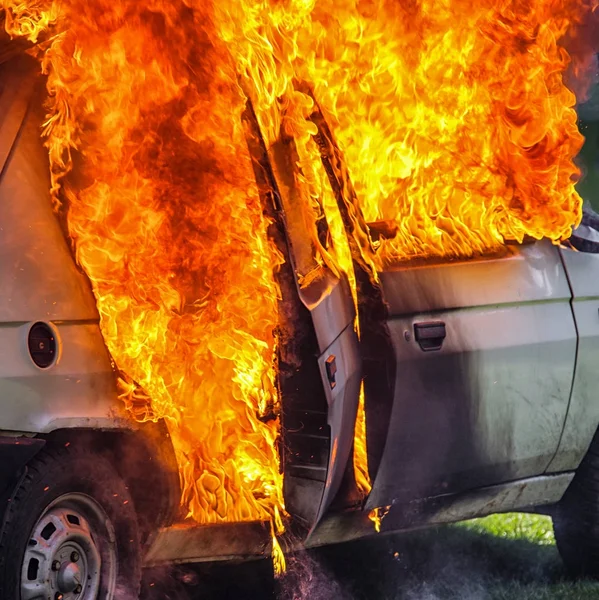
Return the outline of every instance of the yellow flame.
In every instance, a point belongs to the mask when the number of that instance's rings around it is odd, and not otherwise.
[[[198,5],[193,12],[182,2],[87,2],[76,0],[26,3],[1,0],[10,34],[45,40],[36,48],[48,77],[48,116],[44,132],[50,156],[54,198],[65,203],[69,234],[74,243],[77,260],[89,276],[96,297],[105,342],[123,376],[122,397],[138,418],[163,418],[167,420],[179,464],[183,491],[182,502],[190,517],[201,523],[274,519],[281,529],[282,482],[276,449],[278,400],[273,366],[278,293],[272,273],[281,259],[266,238],[266,227],[241,124],[245,100],[237,84],[237,74],[211,20],[210,7]],[[151,410],[139,409],[145,392],[151,401]]]
[[[369,494],[372,487],[368,470],[368,464],[366,442],[366,422],[364,400],[364,388],[362,384],[360,394],[356,422],[355,426],[353,464],[354,468],[354,474],[358,488],[364,496]]]
[[[525,236],[558,240],[567,236],[580,218],[581,202],[573,186],[578,172],[573,160],[583,141],[576,125],[575,96],[565,87],[562,76],[569,60],[562,43],[570,27],[581,20],[590,7],[570,1],[540,0],[533,6],[486,0],[475,5],[459,0],[423,0],[411,5],[381,0],[290,0],[286,2],[232,0],[218,4],[216,12],[220,33],[234,55],[239,72],[245,80],[269,141],[277,137],[279,125],[296,103],[307,103],[294,88],[295,79],[311,82],[317,99],[329,116],[368,220],[391,220],[397,224],[397,236],[382,241],[377,263],[414,256],[464,256],[496,250],[507,238],[522,241]]]
[[[390,510],[391,506],[386,506],[384,507],[379,507],[371,510],[368,516],[371,521],[373,522],[376,533],[380,533],[383,519],[386,517]]]
[[[598,2],[539,0],[533,4],[497,1],[427,0],[405,3],[386,0],[95,0],[0,0],[8,33],[40,43],[36,49],[48,78],[48,117],[45,127],[56,204],[66,201],[68,226],[79,262],[91,279],[107,345],[123,375],[123,398],[135,412],[146,392],[152,407],[135,413],[141,418],[166,418],[172,434],[183,482],[183,502],[192,517],[202,523],[279,517],[284,502],[276,448],[278,400],[273,370],[277,301],[273,272],[280,258],[265,238],[265,225],[239,119],[248,93],[269,145],[283,132],[295,138],[302,176],[310,187],[316,213],[333,203],[322,173],[313,124],[307,120],[314,103],[295,83],[307,82],[328,119],[345,158],[365,219],[391,221],[398,233],[373,245],[379,250],[367,259],[378,265],[413,257],[464,257],[494,251],[508,239],[567,237],[581,215],[581,200],[573,186],[578,173],[573,161],[583,141],[576,125],[575,97],[562,80],[569,61],[563,40]],[[351,261],[338,218],[330,216],[334,252],[317,244],[322,262],[351,274]],[[368,490],[362,396],[356,431],[355,476],[363,490]]]
[[[275,576],[278,577],[285,573],[286,569],[286,561],[284,553],[279,543],[275,533],[274,528],[271,529],[272,548],[272,552],[273,568]]]

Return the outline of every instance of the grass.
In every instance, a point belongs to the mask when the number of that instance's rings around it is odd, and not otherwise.
[[[594,600],[599,598],[599,583],[592,581],[572,581],[565,573],[557,552],[551,519],[545,516],[516,513],[501,515],[494,515],[481,519],[477,519],[454,526],[481,536],[487,546],[489,554],[504,550],[510,551],[510,556],[507,560],[517,559],[520,564],[514,581],[500,568],[489,572],[490,579],[486,597],[496,599],[575,600]]]
[[[566,575],[556,548],[551,519],[547,517],[527,514],[505,514],[423,531],[374,539],[320,550],[311,554],[312,567],[300,567],[300,582],[312,579],[313,583],[306,594],[288,593],[284,598],[295,599],[388,600],[599,600],[599,583],[592,581],[573,581]]]
[[[485,518],[463,522],[457,526],[484,535],[489,534],[499,539],[528,541],[541,546],[555,544],[555,540],[552,523],[550,517],[524,513],[495,514]]]

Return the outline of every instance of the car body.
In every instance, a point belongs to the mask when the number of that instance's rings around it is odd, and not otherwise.
[[[283,456],[286,507],[293,519],[294,543],[305,546],[333,543],[376,534],[369,513],[380,508],[382,532],[397,531],[513,510],[546,511],[559,504],[589,448],[599,425],[599,254],[545,241],[506,245],[502,254],[463,260],[406,262],[386,267],[377,274],[377,302],[362,299],[355,307],[348,279],[325,270],[315,287],[298,286],[296,280],[310,235],[289,217],[296,183],[286,167],[293,161],[293,145],[288,139],[266,150],[257,133],[248,144],[255,161],[257,178],[274,189],[277,200],[266,206],[278,228],[274,234],[288,259],[278,278],[303,360],[301,370],[286,369],[283,355],[281,376]],[[114,366],[102,339],[99,318],[89,282],[77,266],[50,201],[47,153],[41,142],[43,83],[29,62],[18,59],[1,66],[0,111],[0,354],[0,489],[4,511],[11,503],[31,463],[43,449],[79,446],[105,457],[126,483],[140,520],[144,564],[222,560],[258,557],[270,552],[269,527],[261,522],[201,526],[185,523],[178,503],[180,491],[172,446],[164,422],[138,424],[128,418],[116,391]],[[355,485],[352,466],[355,422],[362,380],[365,384],[366,442],[372,491],[364,499]],[[357,313],[363,320],[363,336],[359,340],[354,326]],[[248,129],[258,127],[249,107],[245,118]]]

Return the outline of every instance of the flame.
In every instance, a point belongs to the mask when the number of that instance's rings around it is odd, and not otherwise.
[[[365,497],[370,493],[372,487],[368,469],[368,464],[366,442],[366,426],[364,388],[362,384],[360,393],[355,427],[354,440],[353,465],[355,478],[358,489]]]
[[[569,59],[564,40],[598,3],[539,0],[535,4],[488,0],[473,5],[462,0],[422,0],[415,3],[345,0],[230,1],[219,3],[215,12],[222,38],[227,42],[268,142],[275,142],[281,128],[296,138],[302,173],[313,173],[320,158],[312,146],[316,131],[309,119],[314,101],[302,91],[306,81],[328,119],[344,157],[366,221],[383,221],[394,234],[375,241],[375,254],[362,242],[362,249],[379,269],[398,260],[422,257],[465,258],[499,251],[506,241],[548,238],[555,242],[568,237],[581,218],[581,200],[574,187],[579,172],[573,161],[584,141],[576,126],[575,96],[563,82]],[[356,298],[353,269],[336,211],[326,193],[314,194],[326,211],[339,267],[348,274]],[[361,394],[354,440],[354,473],[359,489],[367,494],[371,487],[367,466],[364,401]],[[378,532],[387,509],[376,509],[370,514]]]
[[[318,0],[258,1],[231,0],[218,4],[219,28],[235,57],[240,74],[247,79],[264,130],[272,141],[277,136],[279,123],[289,117],[294,105],[307,100],[295,89],[294,80],[309,81],[320,104],[327,113],[348,166],[366,219],[394,221],[399,232],[391,239],[381,241],[376,264],[419,256],[464,257],[496,251],[507,239],[521,241],[527,236],[557,241],[568,236],[581,215],[581,199],[573,188],[578,172],[573,160],[584,141],[576,126],[575,97],[562,80],[570,59],[563,45],[565,35],[586,16],[595,4],[565,0],[539,0],[534,3],[485,0],[474,5],[462,0],[422,0],[413,4],[384,0]]]
[[[48,75],[49,114],[44,131],[51,161],[54,197],[66,199],[68,231],[75,244],[77,261],[89,275],[97,301],[105,341],[119,369],[128,377],[122,383],[123,397],[133,408],[139,401],[134,392],[138,384],[150,397],[152,416],[166,418],[181,470],[184,508],[199,523],[277,518],[283,507],[281,477],[276,450],[278,420],[266,418],[278,404],[273,368],[278,294],[272,272],[280,260],[265,238],[266,227],[240,121],[245,102],[229,55],[211,24],[210,10],[198,7],[192,11],[182,2],[69,2],[33,3],[27,12],[22,3],[4,2],[9,32],[35,40],[43,32],[46,39],[40,49],[43,67]]]
[[[496,251],[508,240],[565,239],[581,217],[581,200],[574,188],[578,172],[573,160],[584,141],[576,126],[575,96],[563,82],[569,59],[564,40],[597,4],[597,0],[538,0],[534,2],[483,0],[475,4],[461,0],[218,0],[0,0],[9,33],[35,42],[48,79],[49,115],[45,126],[55,201],[68,200],[68,225],[79,262],[92,280],[106,343],[124,377],[123,398],[141,418],[164,417],[169,424],[181,469],[184,507],[199,522],[277,518],[283,508],[282,484],[275,447],[279,421],[262,417],[277,412],[278,401],[273,370],[277,300],[273,271],[281,259],[265,238],[265,226],[239,119],[247,95],[251,99],[268,145],[284,133],[295,138],[302,178],[309,188],[314,211],[327,214],[334,249],[326,249],[315,239],[321,262],[347,274],[356,292],[347,240],[321,168],[314,123],[308,120],[315,103],[303,86],[308,85],[334,131],[367,221],[389,221],[395,234],[363,246],[365,257],[379,268],[393,261],[418,257],[468,257]],[[359,486],[368,491],[362,398],[356,433],[355,465]],[[148,394],[152,411],[140,409],[138,384]]]
[[[376,533],[381,533],[382,522],[389,512],[392,506],[388,505],[389,506],[379,507],[375,508],[370,511],[368,517],[372,522]]]
[[[272,554],[273,568],[275,577],[278,577],[283,574],[286,570],[286,561],[284,553],[279,542],[275,530],[275,526],[271,520],[271,538],[272,548],[271,552]]]

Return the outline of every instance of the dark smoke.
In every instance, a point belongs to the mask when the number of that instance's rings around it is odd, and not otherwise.
[[[288,555],[288,571],[283,577],[275,581],[270,562],[266,560],[234,565],[206,565],[195,568],[184,566],[147,573],[144,584],[147,593],[150,580],[154,585],[148,596],[141,595],[144,600],[538,600],[562,597],[588,599],[590,582],[576,583],[567,579],[555,546],[538,544],[523,540],[506,539],[456,526],[385,537],[379,536],[367,540]]]
[[[581,11],[581,20],[569,30],[564,45],[570,57],[570,64],[565,76],[566,85],[575,93],[578,105],[582,105],[589,100],[590,91],[597,82],[598,72],[599,34],[599,4],[594,0],[587,0],[583,2],[585,9]]]

